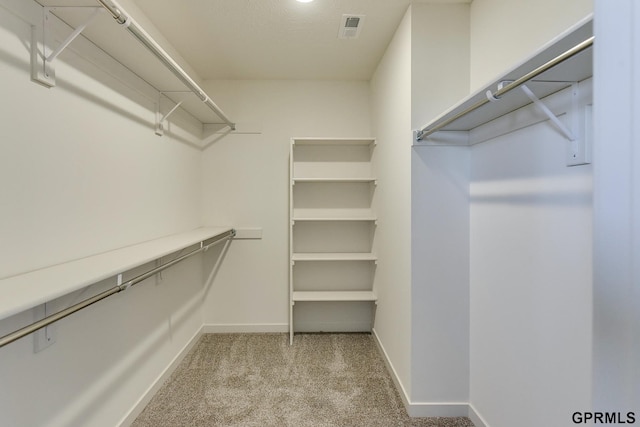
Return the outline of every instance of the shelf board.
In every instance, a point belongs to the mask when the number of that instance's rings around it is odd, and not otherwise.
[[[307,302],[347,302],[370,301],[377,301],[377,297],[373,291],[294,291],[292,297],[292,301]]]
[[[372,222],[377,221],[377,217],[327,217],[319,216],[317,217],[293,217],[292,220],[294,222],[310,222],[319,221],[317,222],[326,221],[338,222],[343,221],[367,221]]]
[[[377,256],[372,253],[292,253],[292,261],[377,261]]]
[[[169,236],[91,256],[47,267],[0,280],[0,319],[8,317],[119,274],[182,249],[225,233],[231,230],[231,227],[207,227]]]
[[[293,222],[298,221],[375,221],[378,219],[371,209],[308,209],[298,208],[293,210],[292,218]]]
[[[294,146],[299,145],[297,146],[330,145],[358,145],[367,146],[376,144],[376,138],[365,137],[363,138],[292,138],[292,142]]]
[[[498,83],[506,81],[514,81],[592,36],[593,32],[593,19],[589,17],[574,26],[553,40],[520,64],[464,99],[422,127],[428,129],[440,122],[455,116],[473,105],[486,99],[487,89],[494,93],[498,88]],[[415,145],[427,145],[434,143],[452,142],[456,138],[450,139],[442,131],[467,132],[475,128],[530,104],[531,100],[526,96],[522,90],[514,89],[495,102],[489,102],[473,111],[461,117],[420,141],[416,141]],[[589,78],[593,75],[593,48],[591,47],[541,74],[526,84],[539,99],[543,98],[559,91],[569,86],[574,82],[579,82]]]
[[[156,57],[127,31],[117,24],[109,13],[101,13],[83,30],[81,35],[68,48],[97,66],[115,73],[114,77],[119,79],[121,75],[131,73],[139,78],[154,91],[163,93],[175,103],[183,101],[180,108],[204,124],[221,124],[223,119],[210,109],[178,78]],[[100,7],[95,1],[85,0],[68,1],[36,0],[42,6],[72,6],[70,7],[57,7],[52,12],[58,19],[51,23],[54,36],[62,41],[73,30],[84,22],[93,7]],[[112,65],[104,66],[116,62],[122,65],[123,70],[112,70]],[[189,72],[189,65],[178,59],[179,65]],[[127,11],[132,19],[138,21],[135,9],[132,13]],[[154,40],[160,45],[165,45],[164,41],[159,37]],[[158,32],[151,28],[146,30],[149,34]],[[171,52],[171,47],[163,46],[166,51]],[[157,101],[158,93],[155,93],[153,101]]]
[[[293,178],[292,180],[294,184],[297,183],[362,183],[375,182],[377,178],[369,177],[326,177],[324,178]]]

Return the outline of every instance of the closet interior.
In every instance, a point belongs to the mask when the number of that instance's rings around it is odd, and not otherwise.
[[[490,1],[410,2],[367,79],[260,79],[202,76],[179,53],[192,47],[172,44],[143,12],[142,0],[35,0],[0,0],[0,55],[3,97],[0,112],[6,123],[0,166],[0,193],[5,217],[0,225],[3,263],[0,269],[0,361],[0,410],[13,425],[129,425],[204,333],[281,333],[292,348],[304,333],[364,332],[375,341],[410,417],[468,417],[478,427],[564,425],[573,412],[593,406],[598,372],[604,371],[599,322],[603,322],[602,277],[597,275],[603,219],[597,219],[598,157],[597,89],[602,94],[598,45],[591,6],[572,9],[547,0],[563,13],[551,14],[563,32],[526,25],[526,17],[501,0],[505,19],[522,20],[534,40],[551,40],[531,54],[503,37],[517,38],[513,28],[497,29],[486,25],[497,9]],[[525,58],[480,86],[458,80],[460,74],[491,70],[491,60],[477,53],[488,48]],[[432,118],[418,116],[443,105],[452,105]],[[455,103],[450,88],[468,95]],[[506,41],[502,46],[485,46],[490,39]],[[640,17],[639,6],[629,6],[629,14]],[[43,384],[57,384],[54,396]],[[363,27],[361,37],[377,28]]]

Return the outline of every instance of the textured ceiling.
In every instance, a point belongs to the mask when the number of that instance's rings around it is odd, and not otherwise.
[[[301,3],[291,0],[132,0],[203,79],[316,79],[369,80],[411,1],[412,0],[316,0],[311,3]],[[360,36],[356,39],[345,40],[337,37],[342,14],[367,15]],[[466,3],[471,0],[440,0],[436,3]]]

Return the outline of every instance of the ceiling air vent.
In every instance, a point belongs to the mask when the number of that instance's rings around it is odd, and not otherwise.
[[[342,16],[341,24],[339,30],[338,37],[342,39],[348,39],[357,38],[361,31],[364,21],[365,15],[348,15],[346,14]]]

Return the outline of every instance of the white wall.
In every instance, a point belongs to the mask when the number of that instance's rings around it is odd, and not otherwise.
[[[380,178],[375,197],[376,209],[380,218],[376,232],[377,250],[381,259],[376,274],[376,289],[379,298],[375,331],[400,384],[402,396],[412,416],[442,416],[465,415],[468,396],[469,341],[468,272],[468,192],[469,150],[465,148],[433,147],[412,149],[412,131],[468,92],[469,8],[468,4],[415,4],[410,7],[371,80],[372,104],[372,121],[378,142],[375,154],[377,174]]]
[[[37,268],[194,228],[199,225],[200,191],[200,152],[186,142],[156,137],[153,132],[154,108],[152,101],[124,85],[109,74],[98,69],[102,64],[91,64],[71,50],[64,51],[57,69],[58,87],[48,89],[29,81],[29,27],[2,9],[3,27],[7,33],[2,47],[3,73],[2,96],[6,101],[0,107],[3,120],[3,152],[0,176],[2,182],[3,218],[0,227],[2,237],[0,278]],[[131,77],[130,86],[140,85],[139,92],[148,91],[148,86]],[[114,70],[123,68],[112,62]]]
[[[379,298],[376,316],[375,333],[384,350],[401,387],[400,393],[406,402],[411,390],[411,216],[410,208],[411,196],[411,7],[404,17],[371,80],[371,114],[373,133],[379,141],[374,154],[375,174],[379,178],[374,200],[374,208],[379,218],[376,230],[376,249],[379,259],[375,281],[375,289]]]
[[[30,25],[7,10],[0,2],[0,110],[2,138],[0,144],[0,242],[0,278],[197,227],[200,223],[201,153],[191,143],[195,140],[186,132],[180,138],[169,135],[159,138],[153,134],[154,107],[148,86],[109,59],[90,64],[72,50],[64,51],[57,65],[57,87],[48,89],[30,81],[29,55]],[[163,273],[163,279],[150,280],[57,323],[57,343],[34,355],[32,337],[27,337],[0,349],[0,411],[3,425],[20,426],[116,425],[201,326],[202,269],[197,257]],[[33,313],[28,311],[0,321],[0,336],[33,321]],[[116,284],[114,279],[51,303],[60,308],[93,294],[99,289]],[[34,2],[11,2],[25,18],[42,19]],[[78,39],[73,46],[99,59],[99,51]],[[188,132],[193,127],[188,118],[184,118]]]
[[[411,397],[413,414],[423,416],[466,416],[469,388],[469,147],[423,146],[412,148],[411,183],[412,291],[411,295],[412,319],[411,375],[412,379]],[[469,47],[469,4],[414,4],[412,8],[412,128],[417,129],[468,94]]]
[[[453,4],[417,3],[412,5],[411,56],[412,68],[411,83],[411,129],[418,129],[469,94],[470,40],[470,5],[465,3]]]
[[[593,11],[593,0],[523,0],[518,1],[508,0],[474,0],[471,4],[471,48],[470,87],[472,92],[497,77],[503,72],[518,64],[556,36]]]
[[[206,81],[205,88],[239,124],[239,128],[259,130],[260,134],[241,134],[223,137],[212,143],[204,150],[202,162],[203,176],[203,223],[208,224],[233,223],[236,228],[251,227],[263,228],[262,240],[237,240],[233,242],[221,267],[214,291],[209,292],[205,305],[205,324],[213,330],[288,331],[289,195],[289,150],[292,137],[361,137],[370,135],[369,104],[368,86],[366,82],[276,81]]]
[[[510,426],[570,425],[572,412],[589,408],[591,356],[591,166],[567,168],[564,163],[566,141],[545,122],[473,147],[471,184],[471,404],[491,427]]]
[[[412,301],[412,401],[416,407],[416,415],[427,416],[466,416],[466,407],[469,397],[469,181],[470,153],[468,147],[436,147],[415,147],[412,165]]]
[[[523,426],[570,425],[572,412],[588,410],[590,403],[591,371],[592,244],[591,166],[567,168],[564,163],[566,141],[545,122],[503,136],[473,147],[471,183],[471,351],[470,402],[476,414],[483,418],[488,426],[497,427],[517,424]],[[475,0],[471,6],[471,86],[472,90],[529,56],[554,37],[587,15],[592,9],[591,1],[551,2],[515,2],[491,0]]]
[[[640,359],[640,247],[640,187],[638,138],[640,130],[637,114],[640,103],[640,84],[638,80],[640,65],[640,30],[637,24],[640,17],[640,5],[632,0],[616,2],[616,7],[611,7],[611,2],[599,0],[596,4],[594,97],[597,101],[594,107],[595,138],[594,157],[594,316],[593,405],[595,410],[611,412],[620,411],[625,421],[627,412],[635,412],[636,423],[640,416],[640,371],[637,366]],[[610,84],[613,80],[621,90],[612,91]]]

